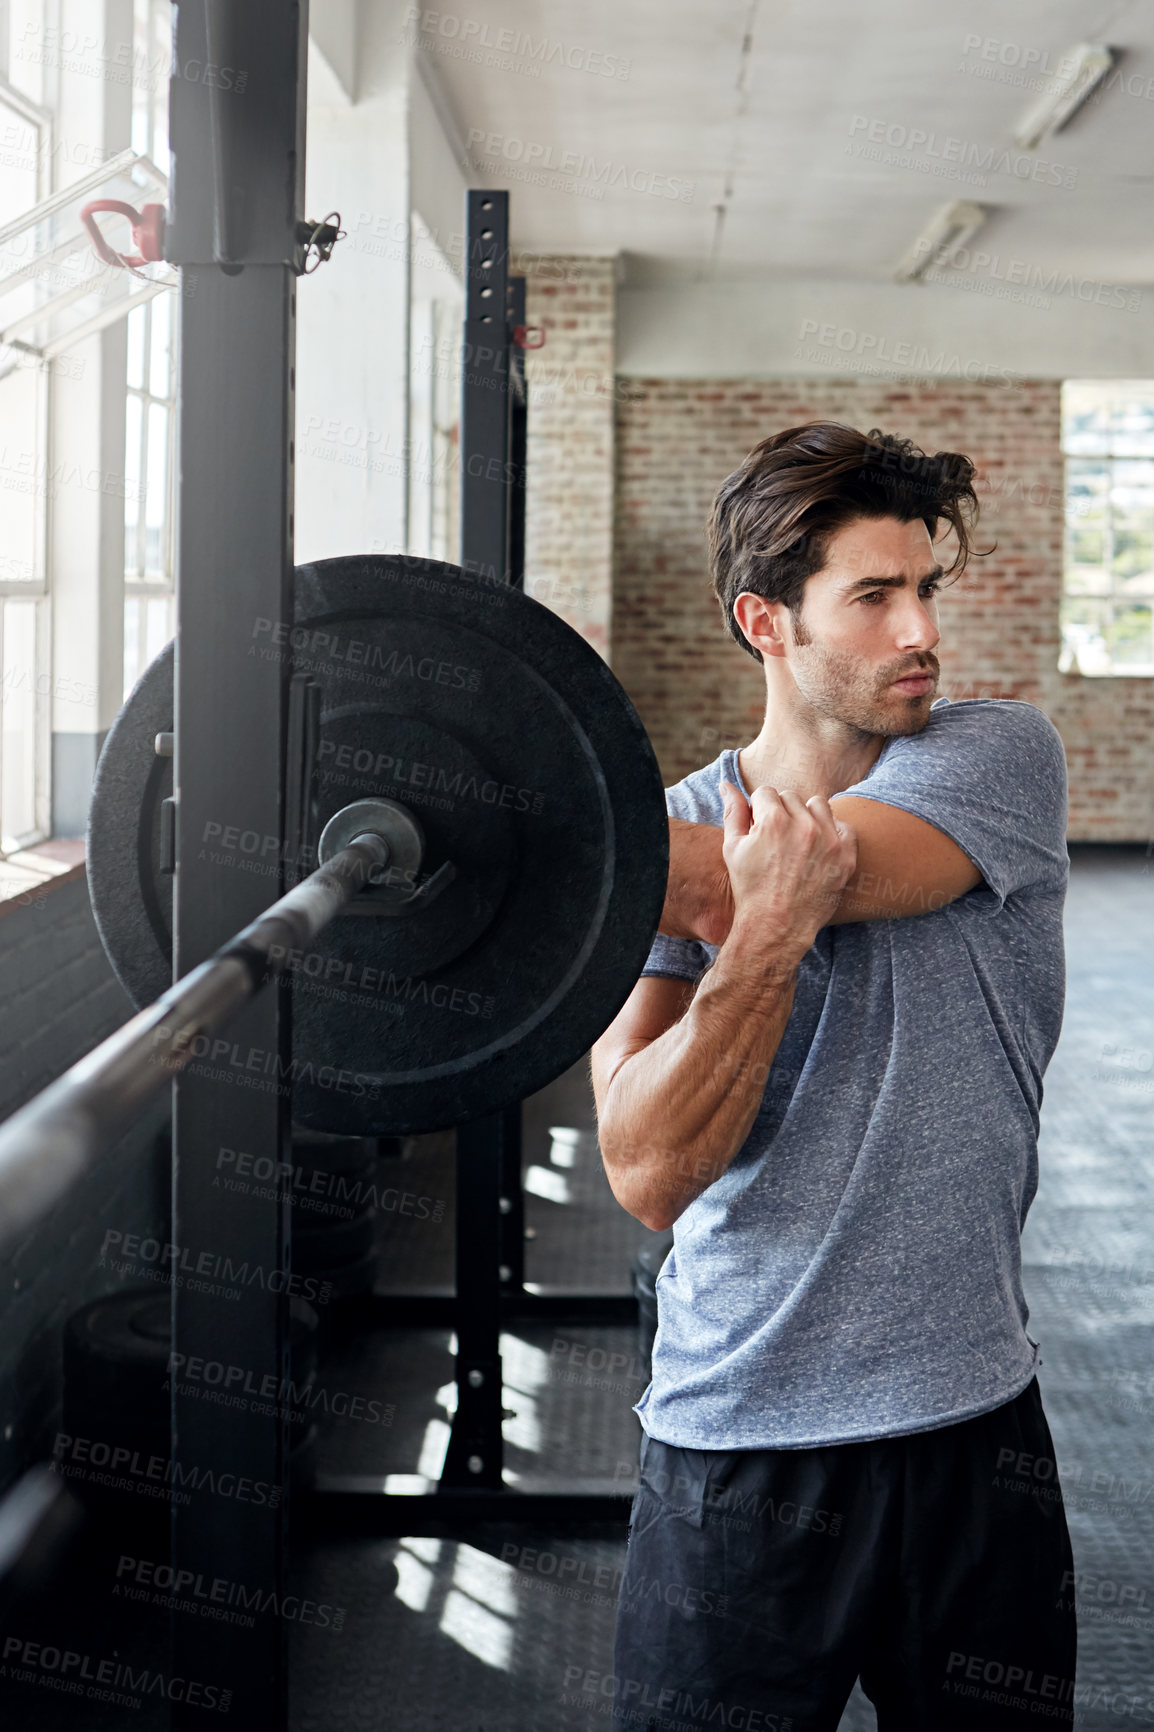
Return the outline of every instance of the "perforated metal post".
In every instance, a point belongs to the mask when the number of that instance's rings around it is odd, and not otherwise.
[[[458,1405],[440,1485],[497,1489],[502,1485],[501,1373],[499,1344],[501,1290],[513,1279],[510,1265],[503,1260],[510,1238],[500,1211],[510,1169],[516,1164],[517,1194],[520,1190],[520,1105],[461,1126],[457,1138],[456,1289]],[[510,580],[511,450],[508,242],[508,193],[482,190],[466,194],[466,299],[463,344],[461,432],[461,565],[489,582]]]

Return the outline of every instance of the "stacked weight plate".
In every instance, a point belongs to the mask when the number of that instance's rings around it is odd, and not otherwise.
[[[292,1135],[292,1266],[295,1275],[324,1291],[326,1301],[348,1299],[373,1290],[377,1261],[375,1244],[377,1139],[347,1137],[297,1128]]]
[[[130,1289],[96,1300],[71,1315],[64,1329],[62,1421],[55,1452],[58,1469],[93,1517],[159,1534],[165,1529],[172,1490],[219,1466],[171,1458],[169,1423],[172,1378],[188,1374],[171,1359],[171,1294],[167,1291]],[[221,1459],[226,1461],[231,1409],[248,1400],[273,1400],[288,1408],[294,1480],[307,1474],[316,1427],[311,1423],[308,1398],[317,1367],[317,1314],[303,1299],[291,1299],[290,1377],[285,1384],[272,1367],[246,1368],[244,1379],[229,1378],[229,1366],[210,1364],[196,1368],[197,1389],[220,1406]]]

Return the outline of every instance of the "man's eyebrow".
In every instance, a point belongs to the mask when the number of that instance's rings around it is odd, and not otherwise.
[[[856,590],[881,587],[904,587],[906,580],[902,575],[892,575],[854,580],[842,586],[842,593],[849,594]],[[943,575],[943,568],[939,564],[917,580],[918,587],[932,581],[939,580]]]

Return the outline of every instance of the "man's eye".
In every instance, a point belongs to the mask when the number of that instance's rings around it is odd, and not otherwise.
[[[922,587],[922,593],[927,596],[936,597],[939,592],[940,584],[936,579]]]
[[[883,589],[875,592],[868,592],[858,599],[866,603],[876,603],[884,600],[886,592]]]

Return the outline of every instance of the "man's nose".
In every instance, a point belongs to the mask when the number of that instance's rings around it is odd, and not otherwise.
[[[921,598],[911,597],[901,611],[901,616],[897,622],[896,647],[903,650],[932,651],[940,641],[940,631],[930,609]]]

